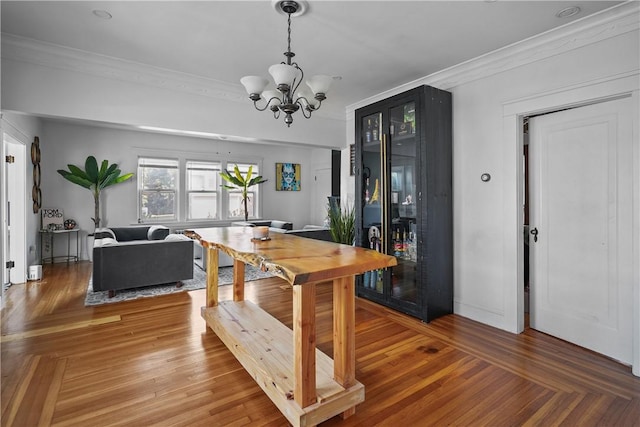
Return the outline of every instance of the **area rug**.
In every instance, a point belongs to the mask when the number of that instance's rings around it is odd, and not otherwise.
[[[177,287],[175,283],[143,287],[118,291],[114,297],[108,298],[108,291],[93,291],[92,282],[90,278],[85,299],[85,306],[94,306],[157,296],[167,294],[202,289],[206,287],[206,273],[201,269],[194,265],[194,275],[193,279],[182,281],[183,286]],[[252,281],[272,277],[272,273],[264,272],[250,265],[245,265],[245,281]],[[233,267],[219,267],[218,272],[219,286],[233,283]]]

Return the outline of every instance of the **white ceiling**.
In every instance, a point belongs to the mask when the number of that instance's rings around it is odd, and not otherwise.
[[[334,86],[323,106],[344,113],[346,106],[379,93],[613,6],[620,1],[487,1],[311,1],[304,16],[292,18],[292,49],[296,54],[295,58],[307,75],[326,74],[343,77]],[[248,1],[1,1],[1,32],[217,80],[233,86],[234,91],[240,89],[239,78],[248,74],[267,75],[267,67],[283,60],[286,47],[286,17],[275,12],[269,0]],[[564,19],[556,17],[557,12],[570,6],[580,6],[579,15]],[[92,10],[107,10],[113,19],[105,20],[93,15]]]

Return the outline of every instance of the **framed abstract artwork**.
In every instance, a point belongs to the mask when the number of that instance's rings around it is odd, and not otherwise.
[[[276,191],[300,191],[301,187],[301,165],[293,163],[276,163]]]

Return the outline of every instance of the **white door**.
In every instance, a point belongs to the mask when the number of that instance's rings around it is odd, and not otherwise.
[[[322,169],[316,169],[314,175],[314,191],[312,195],[313,199],[312,204],[311,220],[314,225],[322,225],[327,215],[328,202],[328,197],[331,196],[331,168],[324,168]]]
[[[633,315],[632,266],[632,109],[631,98],[624,98],[532,118],[529,125],[530,140],[530,230],[538,236],[529,235],[531,272],[530,283],[530,324],[533,328],[630,364],[632,360],[632,319]]]
[[[25,146],[5,134],[3,139],[4,151],[7,157],[4,159],[5,163],[4,190],[3,209],[5,209],[2,227],[3,243],[3,265],[7,268],[7,262],[13,262],[13,267],[6,269],[3,275],[3,283],[22,283],[26,281],[26,235],[25,231],[26,205],[26,192],[25,187],[26,175],[26,159]]]

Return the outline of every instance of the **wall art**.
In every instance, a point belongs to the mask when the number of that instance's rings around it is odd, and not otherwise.
[[[293,163],[276,163],[276,191],[301,191],[301,165]]]
[[[41,211],[42,226],[42,230],[64,230],[64,218],[62,209],[52,208],[43,208]]]

